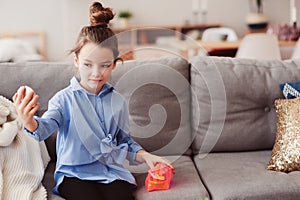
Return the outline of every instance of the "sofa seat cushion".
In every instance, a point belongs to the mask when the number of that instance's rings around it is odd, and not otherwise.
[[[128,103],[130,118],[130,126],[132,138],[148,151],[160,155],[180,155],[191,152],[189,148],[193,138],[191,134],[190,123],[190,91],[189,74],[190,70],[189,63],[184,59],[173,57],[166,57],[164,58],[141,60],[127,61],[118,64],[112,73],[110,83],[114,85],[117,91],[121,93]]]
[[[235,199],[251,199],[255,200],[260,199],[266,199],[279,200],[283,199],[287,200],[289,199],[294,200],[299,199],[300,193],[300,171],[288,173],[276,172],[271,170],[267,170],[266,167],[269,161],[271,155],[271,151],[252,151],[254,152],[226,153],[212,153],[202,156],[201,154],[194,156],[194,160],[204,184],[209,190],[212,199],[216,200]]]
[[[148,192],[145,187],[145,179],[148,173],[133,173],[135,177],[138,186],[135,193],[136,200],[155,200],[159,199],[170,200],[183,200],[181,199],[196,200],[202,199],[210,197],[206,189],[202,183],[194,164],[190,156],[181,156],[180,158],[171,156],[167,158],[171,160],[177,159],[174,163],[175,173],[171,182],[171,189],[167,190]],[[59,196],[52,193],[52,190],[55,185],[53,175],[55,168],[55,162],[50,162],[47,167],[43,180],[43,184],[46,188],[48,193],[48,198],[52,200],[63,200],[63,198]],[[144,172],[147,168],[142,167]]]
[[[159,199],[170,200],[184,200],[182,199],[195,200],[204,199],[205,197],[209,197],[207,191],[202,183],[191,157],[187,156],[182,156],[174,162],[175,173],[171,182],[171,186],[169,190],[165,190],[148,192],[145,187],[145,180],[147,173],[134,174],[138,185],[138,187],[135,193],[136,200],[155,200]],[[171,160],[173,158],[167,157]]]

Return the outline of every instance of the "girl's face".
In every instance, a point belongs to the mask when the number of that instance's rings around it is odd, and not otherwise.
[[[80,81],[81,86],[89,92],[94,94],[98,94],[103,86],[109,79],[112,71],[115,67],[113,54],[112,50],[104,47],[100,47],[100,46],[94,43],[88,43],[83,46],[78,55],[78,56],[74,55],[74,64],[78,69],[81,80]]]

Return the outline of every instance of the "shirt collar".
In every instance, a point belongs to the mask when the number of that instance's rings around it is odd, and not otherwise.
[[[86,90],[80,85],[80,82],[78,78],[74,76],[70,81],[71,87],[73,91],[81,91],[87,94],[94,95],[96,95],[90,93]],[[114,90],[114,88],[111,84],[107,83],[105,83],[101,89],[101,90],[97,96],[99,96],[99,97],[104,95]]]

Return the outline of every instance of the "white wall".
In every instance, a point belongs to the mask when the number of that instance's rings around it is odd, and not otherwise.
[[[58,60],[63,60],[66,56],[66,52],[71,48],[75,41],[78,33],[81,27],[88,24],[88,7],[93,0],[27,0],[15,2],[8,0],[0,0],[0,32],[35,31],[42,31],[46,32],[47,40],[47,50],[48,58],[53,61]],[[192,0],[102,0],[103,5],[111,7],[117,12],[124,9],[129,9],[135,14],[131,21],[131,25],[169,25],[182,24],[187,20],[192,21]],[[208,8],[207,23],[219,23],[234,28],[240,37],[246,33],[245,17],[249,10],[248,0],[208,0]],[[276,26],[281,23],[289,22],[289,0],[264,0],[264,13],[269,16],[271,23]],[[298,21],[300,18],[300,0],[296,0],[298,11]],[[113,19],[113,25],[118,26],[118,19]]]

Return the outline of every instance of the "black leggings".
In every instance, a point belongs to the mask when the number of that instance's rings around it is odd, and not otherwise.
[[[63,183],[59,186],[59,192],[62,197],[68,200],[105,200],[134,200],[133,193],[132,195],[133,190],[131,184],[125,181],[119,180],[113,181],[112,183],[106,184],[98,183],[94,181],[90,181],[82,180],[75,178],[64,177]]]

